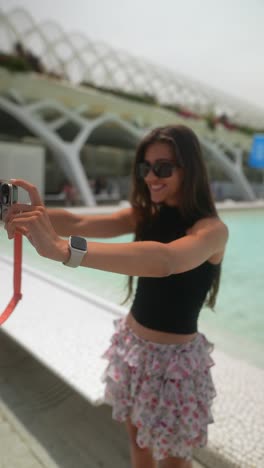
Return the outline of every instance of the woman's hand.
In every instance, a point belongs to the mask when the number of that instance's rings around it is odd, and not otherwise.
[[[48,216],[47,211],[36,187],[28,182],[20,179],[14,179],[10,182],[24,189],[28,192],[31,201],[31,205],[22,204],[18,203],[11,206],[8,211],[5,220],[5,228],[8,234],[8,238],[13,239],[15,232],[19,232],[27,237],[38,253],[40,255],[57,261],[64,262],[68,260],[69,254],[68,242],[58,236],[53,228]]]

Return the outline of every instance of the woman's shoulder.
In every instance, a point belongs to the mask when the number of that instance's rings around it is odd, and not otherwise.
[[[217,216],[208,217],[202,218],[195,222],[195,223],[187,233],[188,234],[195,234],[199,235],[201,234],[208,239],[208,243],[212,242],[212,238],[214,238],[213,244],[217,245],[216,251],[208,258],[208,262],[213,265],[219,265],[223,259],[225,252],[226,244],[228,240],[228,228],[224,222]]]
[[[219,235],[227,240],[228,236],[228,228],[226,224],[217,216],[210,216],[212,217],[207,217],[201,218],[194,223],[188,230],[188,234],[194,234],[202,230],[203,231],[212,231]]]

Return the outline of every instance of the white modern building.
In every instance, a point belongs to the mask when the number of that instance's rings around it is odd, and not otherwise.
[[[99,44],[79,34],[67,34],[55,21],[47,21],[43,24],[35,22],[29,13],[22,9],[16,9],[6,12],[0,11],[0,25],[3,38],[2,47],[8,52],[12,51],[15,43],[19,42],[26,49],[39,56],[47,73],[40,74],[32,72],[12,72],[0,67],[0,134],[12,133],[24,139],[30,135],[36,137],[53,155],[64,174],[79,191],[82,202],[93,206],[96,202],[80,157],[82,148],[88,144],[130,149],[134,149],[142,135],[152,127],[172,123],[184,123],[192,127],[199,137],[205,153],[210,156],[221,169],[231,179],[242,199],[253,200],[257,197],[243,172],[243,155],[250,150],[251,138],[237,131],[230,131],[220,125],[213,131],[208,128],[206,121],[181,116],[169,109],[156,104],[176,103],[184,106],[195,113],[222,112],[232,117],[232,121],[258,128],[264,120],[264,112],[240,101],[173,72],[112,49],[108,45]],[[151,95],[155,102],[149,103],[130,98],[138,95],[145,97]]]

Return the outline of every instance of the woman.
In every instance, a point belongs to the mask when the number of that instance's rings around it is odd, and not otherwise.
[[[207,443],[207,425],[213,422],[210,409],[215,392],[210,372],[213,363],[209,354],[213,347],[198,330],[197,323],[200,310],[205,301],[212,309],[215,303],[220,277],[220,269],[228,236],[227,228],[219,218],[213,201],[198,139],[191,130],[183,126],[169,126],[155,129],[141,141],[137,150],[133,172],[133,186],[131,207],[110,215],[98,216],[75,215],[61,210],[45,210],[36,188],[24,181],[14,180],[16,184],[28,190],[33,205],[16,205],[11,208],[7,217],[6,226],[11,239],[16,229],[27,236],[40,255],[74,266],[79,265],[129,275],[129,292],[132,293],[132,276],[139,277],[133,304],[127,316],[117,322],[111,345],[103,356],[110,361],[104,377],[106,383],[105,400],[113,406],[113,418],[126,423],[129,436],[132,466],[148,468],[159,466],[165,468],[180,467],[191,468],[192,450]],[[88,242],[74,236],[110,237],[133,232],[136,242],[115,244]],[[61,236],[73,235],[70,244]]]

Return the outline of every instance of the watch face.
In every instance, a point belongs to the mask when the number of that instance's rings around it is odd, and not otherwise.
[[[71,244],[72,248],[80,250],[85,252],[87,249],[87,243],[85,239],[81,237],[75,236],[71,236]]]

